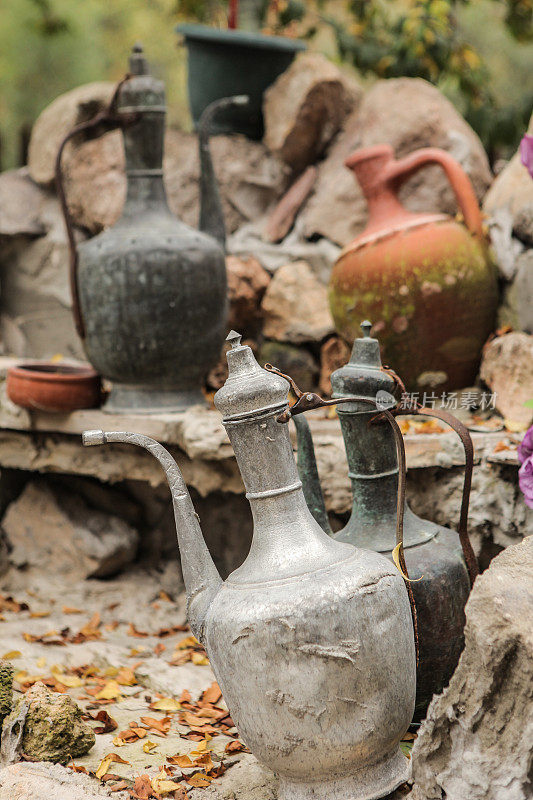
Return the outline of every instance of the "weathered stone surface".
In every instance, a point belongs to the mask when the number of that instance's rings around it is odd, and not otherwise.
[[[96,82],[80,86],[58,97],[41,112],[32,129],[28,155],[28,169],[33,180],[42,185],[52,184],[55,176],[55,162],[59,147],[64,137],[74,126],[91,118],[109,103],[114,89],[114,84],[109,82]]]
[[[0,659],[0,740],[2,733],[2,724],[4,719],[11,711],[13,692],[13,681],[14,669],[12,664],[8,661]]]
[[[106,577],[117,573],[135,558],[138,542],[138,533],[124,521],[115,516],[91,509],[80,497],[60,489],[54,492],[49,485],[38,481],[31,481],[25,488],[20,497],[9,506],[2,522],[2,526],[12,546],[10,561],[18,567],[26,566],[57,571],[67,580],[77,580],[87,577]]]
[[[362,90],[354,80],[350,80],[331,62],[319,53],[304,53],[294,60],[290,67],[275,81],[265,94],[263,109],[265,128],[264,140],[268,148],[296,171],[300,171],[308,165],[314,163],[340,128],[347,114],[351,112],[361,98]]]
[[[46,229],[41,216],[41,209],[46,193],[32,181],[26,168],[4,172],[0,174],[0,236],[40,236],[44,234]]]
[[[518,487],[518,465],[500,465],[485,463],[475,464],[469,510],[469,534],[477,555],[489,547],[505,548],[528,536],[533,535],[533,511],[526,506],[523,496]],[[420,469],[409,472],[407,487],[408,500],[414,512],[420,516],[453,529],[457,529],[462,494],[464,471],[462,467],[444,468],[435,467],[431,469]],[[422,435],[421,447],[426,438]],[[446,455],[443,448],[442,455]]]
[[[336,370],[345,365],[349,359],[351,350],[347,343],[338,336],[333,336],[322,345],[320,353],[320,374],[319,387],[320,391],[323,395],[330,396],[332,391],[331,382],[331,374]]]
[[[241,257],[229,255],[226,259],[226,266],[228,286],[229,313],[227,322],[228,330],[234,329],[245,336],[255,332],[261,319],[261,301],[270,282],[270,276],[253,256]]]
[[[531,215],[533,203],[533,182],[526,167],[521,163],[519,150],[517,151],[508,164],[498,175],[484,198],[483,207],[484,212],[490,217],[504,207],[511,213],[513,230],[518,225],[517,234],[521,239],[524,235],[526,242],[531,233],[531,228],[533,224]],[[533,114],[528,129],[528,134],[533,134]]]
[[[67,695],[50,691],[44,684],[39,681],[28,690],[22,700],[28,707],[22,740],[22,752],[33,760],[65,764],[73,758],[86,754],[95,743],[95,735],[92,728],[82,719],[81,710],[74,700]]]
[[[259,143],[239,135],[215,137],[210,141],[214,165],[219,182],[227,230],[234,231],[243,223],[260,217],[285,191],[289,171]],[[65,182],[70,210],[75,224],[94,234],[114,224],[120,215],[124,201],[126,186],[122,137],[118,130],[75,147],[65,159]],[[197,228],[199,216],[199,171],[198,141],[195,135],[167,129],[165,140],[164,173],[170,209],[187,224]]]
[[[530,247],[533,247],[533,197],[531,202],[525,203],[517,212],[514,221],[514,232],[516,237],[525,244]]]
[[[533,610],[533,536],[497,555],[487,571],[478,578],[466,607],[465,649],[448,687],[432,701],[412,753],[414,787],[409,797],[413,800],[510,800],[529,800],[531,796],[531,743],[533,739],[533,707],[531,694],[533,682],[533,639],[531,625]]]
[[[513,332],[493,339],[485,348],[482,359],[480,373],[482,379],[496,396],[496,407],[504,417],[514,422],[529,424],[533,419],[533,409],[527,408],[524,404],[533,397],[533,336],[523,333]]]
[[[295,181],[270,214],[266,222],[263,235],[264,240],[271,243],[277,243],[283,240],[291,229],[301,207],[309,195],[316,181],[317,171],[316,166],[309,166]]]
[[[264,341],[259,349],[259,364],[271,363],[286,374],[290,375],[302,391],[315,391],[317,387],[318,365],[312,353],[303,347],[298,347],[284,342]]]
[[[87,775],[75,773],[59,764],[21,762],[0,770],[0,800],[101,800],[105,798],[113,797],[117,800],[125,800],[130,793],[120,792],[111,795],[94,779]]]
[[[318,342],[334,331],[334,327],[327,298],[327,289],[319,280],[305,261],[298,261],[286,265],[277,270],[265,294],[262,305],[264,317],[264,336],[279,341],[286,341],[294,344],[306,342]]]
[[[504,285],[501,302],[498,311],[498,327],[508,325],[516,330],[520,330],[529,333],[533,333],[533,248],[521,252],[515,259],[515,275],[512,281],[508,282]]]
[[[64,224],[57,199],[50,194],[42,192],[43,200],[39,210],[39,218],[47,233],[40,237],[17,236],[7,240],[0,249],[0,269],[2,277],[2,303],[0,313],[0,333],[7,351],[15,355],[36,358],[48,358],[56,354],[77,358],[83,358],[83,348],[74,328],[71,307],[71,296],[69,282],[69,255]],[[83,237],[77,232],[78,239]]]
[[[393,146],[396,157],[400,158],[421,147],[439,147],[447,151],[459,161],[471,179],[478,198],[482,198],[491,182],[491,175],[486,154],[478,137],[446,98],[432,85],[421,79],[401,78],[379,81],[365,95],[359,107],[347,119],[343,130],[334,143],[326,159],[319,168],[319,174],[314,193],[302,213],[304,232],[307,237],[324,236],[341,245],[345,245],[365,228],[367,217],[366,203],[352,172],[344,167],[345,158],[356,149],[381,143],[388,143]],[[457,208],[453,192],[439,167],[429,167],[418,171],[403,187],[399,197],[409,210],[416,211],[437,211],[456,214]]]

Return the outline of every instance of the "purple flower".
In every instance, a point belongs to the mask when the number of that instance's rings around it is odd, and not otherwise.
[[[519,470],[519,486],[524,495],[525,502],[528,507],[533,509],[533,454],[525,460]]]
[[[527,431],[522,441],[518,446],[517,450],[517,454],[520,464],[524,464],[527,458],[533,455],[533,425]]]
[[[525,134],[520,143],[520,148],[521,162],[527,169],[531,177],[533,178],[533,135]]]

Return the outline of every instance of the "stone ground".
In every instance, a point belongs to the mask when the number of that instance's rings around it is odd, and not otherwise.
[[[90,579],[67,584],[61,576],[13,569],[0,580],[0,618],[2,622],[0,656],[11,661],[15,669],[15,688],[20,692],[39,679],[55,690],[66,692],[91,716],[105,710],[117,726],[110,732],[96,734],[96,744],[87,755],[74,759],[76,771],[56,765],[23,762],[0,769],[0,800],[71,800],[96,800],[101,797],[129,798],[188,798],[195,800],[277,800],[277,779],[244,750],[232,722],[199,716],[197,702],[216,680],[200,647],[191,647],[185,627],[185,602],[178,566],[170,565],[164,573],[133,569],[113,580]],[[188,769],[176,764],[176,758],[191,753],[190,759],[198,761]],[[190,693],[191,711],[179,707],[186,701],[185,691]],[[124,760],[104,763],[110,753]],[[126,740],[119,735],[128,730],[132,741]],[[225,709],[223,700],[215,701],[215,707]],[[95,728],[104,727],[102,722],[93,722]],[[141,738],[132,733],[132,723]],[[150,785],[157,791],[148,793]]]

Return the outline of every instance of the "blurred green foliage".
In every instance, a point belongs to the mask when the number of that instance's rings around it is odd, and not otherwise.
[[[408,77],[421,77],[438,86],[453,100],[478,134],[492,157],[515,148],[529,117],[533,103],[533,47],[529,45],[533,40],[533,0],[397,0],[346,0],[347,16],[330,13],[328,0],[319,3],[326,19],[335,31],[341,58],[350,62],[364,75],[371,74],[381,78]],[[498,93],[495,89],[496,71],[505,71],[508,82],[516,82],[518,64],[511,64],[511,53],[521,49],[528,60],[522,71],[524,80],[520,85],[521,94],[511,103],[505,91]],[[484,37],[508,53],[510,63],[494,65],[493,52],[484,45]],[[499,32],[495,42],[494,27]]]
[[[268,33],[307,37],[311,47],[327,50],[329,56],[352,65],[365,82],[379,78],[418,75],[437,85],[455,104],[480,135],[492,159],[513,152],[527,123],[533,100],[533,0],[240,0],[241,23],[256,15],[259,26]],[[225,27],[229,0],[2,0],[0,35],[0,107],[1,161],[3,168],[19,163],[20,130],[31,125],[41,110],[58,95],[82,83],[99,80],[118,80],[126,70],[128,52],[135,41],[141,40],[155,72],[166,80],[170,122],[188,128],[185,51],[178,46],[173,26],[185,19]]]

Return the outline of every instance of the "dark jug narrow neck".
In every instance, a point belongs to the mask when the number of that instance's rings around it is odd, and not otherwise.
[[[160,212],[168,209],[163,179],[163,163],[166,111],[164,84],[152,76],[140,45],[135,45],[130,60],[130,78],[123,84],[119,98],[118,113],[133,116],[133,121],[124,126],[123,132],[127,186],[126,199],[122,217],[131,217],[141,212],[146,213],[152,206]]]

